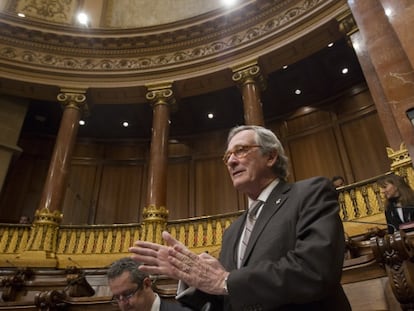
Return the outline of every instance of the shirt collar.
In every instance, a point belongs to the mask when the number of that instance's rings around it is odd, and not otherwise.
[[[152,311],[158,311],[160,310],[160,306],[161,302],[160,297],[159,298],[158,294],[154,293],[155,297],[155,299],[152,305],[151,310]]]
[[[278,184],[280,180],[277,178],[276,178],[265,188],[261,192],[256,200],[252,200],[251,198],[248,198],[248,205],[249,207],[254,205],[255,202],[258,201],[266,202],[268,198],[273,190]]]

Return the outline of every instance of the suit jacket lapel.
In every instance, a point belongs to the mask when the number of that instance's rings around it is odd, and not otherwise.
[[[248,243],[243,261],[240,266],[244,266],[247,259],[250,255],[252,249],[260,235],[272,217],[282,206],[288,197],[288,193],[291,186],[283,181],[280,181],[279,183],[271,193],[266,201],[263,206],[259,216],[255,224]]]
[[[226,259],[226,262],[222,262],[227,269],[237,269],[237,261],[239,241],[240,238],[244,229],[244,225],[247,214],[247,209],[243,214],[232,223],[231,228],[231,232],[229,232],[225,235],[228,235],[228,241],[226,247],[231,249],[225,251],[229,254],[229,258]]]

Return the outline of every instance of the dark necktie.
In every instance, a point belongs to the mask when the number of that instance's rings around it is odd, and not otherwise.
[[[240,266],[245,254],[246,248],[252,231],[257,218],[257,212],[262,205],[263,201],[258,200],[249,210],[246,218],[245,225],[243,239],[240,244],[238,266]]]

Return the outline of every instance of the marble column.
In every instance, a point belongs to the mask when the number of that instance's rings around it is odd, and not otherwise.
[[[79,126],[79,121],[86,103],[85,91],[81,90],[70,90],[62,89],[57,98],[63,107],[63,113],[61,122],[54,148],[50,165],[39,206],[39,211],[46,208],[50,211],[60,210],[66,189],[66,184],[69,172],[71,159]]]
[[[233,72],[232,78],[238,85],[241,89],[244,109],[244,119],[246,125],[264,125],[264,119],[260,92],[265,89],[265,80],[261,72],[260,66],[258,65],[257,61],[253,61],[232,68]]]
[[[394,11],[399,11],[402,6],[411,6],[411,10],[404,24],[407,29],[414,27],[414,15],[413,6],[404,1],[368,0],[361,1],[347,0],[359,30],[350,36],[352,43],[360,61],[365,76],[390,145],[391,149],[399,149],[401,142],[405,144],[412,159],[414,159],[414,127],[406,114],[408,110],[414,108],[414,75],[413,68],[406,50],[406,45],[411,45],[406,38],[407,43],[402,44],[395,30],[396,24],[389,15]],[[387,7],[382,5],[387,3]]]
[[[21,153],[22,149],[16,145],[20,136],[20,132],[24,121],[28,105],[28,101],[25,99],[7,96],[0,96],[0,191],[2,189],[5,177],[7,174],[11,160],[13,156]]]
[[[38,208],[35,213],[34,220],[26,248],[23,253],[16,258],[15,264],[19,266],[50,267],[55,267],[57,264],[56,258],[57,240],[60,223],[63,217],[60,211],[66,189],[66,185],[74,146],[79,125],[79,121],[83,111],[86,107],[86,101],[85,90],[71,89],[61,89],[61,93],[57,95],[57,99],[63,106],[63,113],[45,183]]]
[[[412,67],[414,68],[414,44],[412,30],[414,26],[414,1],[392,0],[380,0],[388,19],[398,38],[410,62]]]
[[[144,220],[142,233],[145,240],[159,243],[162,241],[161,236],[161,232],[165,229],[168,216],[168,211],[166,207],[167,183],[168,144],[169,136],[169,126],[170,106],[175,103],[174,93],[172,89],[172,83],[166,83],[147,85],[147,91],[146,98],[151,102],[153,109],[153,121],[148,174],[148,185],[146,201],[146,206],[143,211],[143,216]]]

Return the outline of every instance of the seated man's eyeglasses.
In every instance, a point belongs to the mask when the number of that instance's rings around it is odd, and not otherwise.
[[[226,151],[223,157],[223,162],[227,165],[229,159],[232,154],[238,159],[246,157],[250,150],[256,147],[262,147],[259,145],[236,145],[235,147],[230,150]]]
[[[131,291],[127,291],[127,292],[121,294],[113,295],[112,300],[117,303],[126,302],[130,299],[140,290],[141,290],[141,287],[138,286],[137,288]]]

